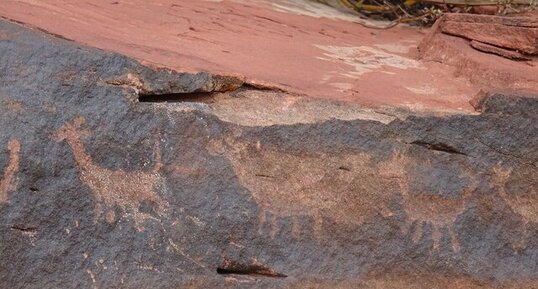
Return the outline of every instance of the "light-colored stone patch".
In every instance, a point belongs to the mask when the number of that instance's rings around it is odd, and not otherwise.
[[[325,18],[341,20],[352,22],[356,21],[358,17],[356,14],[351,13],[344,11],[339,10],[327,5],[313,1],[303,0],[280,0],[272,4],[275,10],[281,12],[312,17],[317,18]]]
[[[405,88],[410,91],[417,94],[424,95],[434,95],[438,93],[438,91],[435,87],[427,85],[423,85],[421,86],[414,86],[416,87],[406,86]]]
[[[388,21],[383,21],[368,19],[360,14],[353,11],[341,5],[339,0],[328,0],[329,6],[315,1],[307,0],[278,0],[272,4],[274,9],[275,10],[280,12],[306,16],[316,18],[326,18],[336,20],[341,20],[349,22],[360,23],[366,24],[370,26],[374,26],[383,27],[387,25]]]
[[[412,68],[415,69],[420,69],[424,67],[416,60],[385,51],[385,50],[379,48],[368,46],[362,46],[356,47],[350,46],[346,47],[342,46],[336,46],[316,45],[314,46],[324,51],[323,56],[317,57],[318,59],[346,65],[351,67],[351,70],[344,71],[339,73],[339,76],[355,79],[366,73],[374,71],[383,71],[382,68],[387,67],[401,69],[403,70]]]
[[[382,49],[390,53],[393,53],[404,54],[408,53],[419,44],[413,41],[407,41],[409,42],[401,43],[391,43],[379,44],[375,44],[374,47]]]
[[[396,119],[397,117],[372,109],[349,103],[344,103],[306,98],[271,92],[258,91],[238,92],[234,97],[226,93],[215,94],[211,102],[207,103],[185,102],[152,104],[154,108],[166,114],[171,122],[175,122],[174,113],[187,113],[193,111],[201,111],[215,115],[221,120],[246,126],[262,126],[299,124],[323,122],[333,119],[346,120],[368,120],[380,122],[386,124]]]

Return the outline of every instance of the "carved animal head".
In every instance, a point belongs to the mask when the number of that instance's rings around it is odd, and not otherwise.
[[[91,131],[87,128],[85,128],[86,121],[84,117],[80,116],[74,119],[71,123],[66,123],[58,129],[53,133],[52,137],[55,141],[60,142],[67,138],[74,137],[78,138],[82,136],[87,136],[91,135]]]

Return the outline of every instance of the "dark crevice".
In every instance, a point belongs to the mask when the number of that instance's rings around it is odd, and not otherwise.
[[[33,187],[28,188],[30,189],[30,191],[34,192],[38,192],[39,190],[40,189]]]
[[[275,177],[270,175],[260,174],[255,174],[256,177],[272,178],[277,178]]]
[[[217,268],[217,273],[226,275],[227,274],[247,275],[267,277],[271,277],[282,278],[287,277],[287,275],[280,273],[276,272],[268,267],[258,264],[246,264],[238,262],[226,260],[223,265]]]
[[[467,154],[460,151],[453,147],[443,143],[431,143],[424,141],[417,140],[410,143],[411,144],[421,146],[431,150],[439,151],[454,154],[467,155]]]
[[[348,167],[344,166],[341,166],[337,169],[346,171],[350,171],[352,170]]]
[[[214,97],[216,93],[214,92],[193,92],[189,93],[180,93],[158,94],[139,94],[139,99],[138,97],[139,102],[154,102],[152,103],[167,102],[173,103],[182,102],[192,102],[211,103],[215,101]]]
[[[13,225],[12,227],[11,225],[11,229],[20,231],[25,232],[33,232],[37,231],[37,226],[18,225]]]

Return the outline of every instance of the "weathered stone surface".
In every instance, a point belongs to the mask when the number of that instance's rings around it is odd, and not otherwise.
[[[459,77],[464,76],[472,83],[480,87],[484,91],[508,90],[515,91],[533,92],[537,93],[538,76],[537,59],[533,57],[528,61],[517,61],[489,53],[485,53],[472,48],[469,40],[457,36],[445,34],[441,28],[444,24],[444,19],[453,19],[451,14],[447,14],[437,21],[418,47],[421,59],[428,61],[440,62],[455,67],[454,75]]]
[[[442,31],[448,34],[465,37],[465,38],[512,49],[529,54],[538,54],[538,44],[535,39],[538,39],[538,28],[527,28],[513,27],[493,24],[471,23],[470,24],[447,21],[444,21],[442,27]]]
[[[295,288],[536,288],[538,284],[538,192],[538,100],[531,96],[492,94],[473,103],[481,114],[435,115],[398,111],[355,111],[356,119],[328,119],[306,116],[278,121],[276,112],[274,124],[261,122],[254,116],[242,124],[233,114],[234,96],[252,101],[247,95],[267,94],[271,99],[282,97],[282,107],[293,108],[295,103],[303,102],[281,92],[255,90],[237,78],[225,79],[207,74],[195,75],[151,69],[123,56],[81,46],[12,24],[0,21],[0,118],[1,124],[0,149],[0,283],[3,288]],[[138,102],[139,95],[150,94],[149,102]],[[153,103],[161,97],[175,102]],[[238,89],[234,92],[214,93],[210,92]]]
[[[352,103],[370,107],[399,106],[417,109],[448,111],[473,111],[467,101],[482,88],[474,85],[465,78],[455,76],[453,67],[436,62],[418,61],[416,47],[423,37],[423,29],[401,25],[392,29],[374,30],[353,22],[366,20],[311,0],[257,0],[191,1],[161,0],[157,2],[142,0],[117,1],[103,0],[6,0],[0,2],[0,17],[11,19],[90,46],[119,53],[153,65],[191,72],[207,71],[215,74],[240,73],[248,84],[257,83],[313,98]],[[498,82],[487,75],[481,80],[491,83]],[[370,25],[386,26],[387,23],[370,23]]]
[[[470,43],[471,47],[483,52],[495,54],[509,59],[518,60],[530,60],[533,59],[516,51],[510,50],[509,50],[488,44],[480,42],[481,41],[471,40]]]
[[[538,54],[538,20],[524,17],[520,18],[496,16],[476,15],[451,15],[442,19],[440,25],[442,32],[452,35],[459,36],[504,48],[511,49],[531,55]]]

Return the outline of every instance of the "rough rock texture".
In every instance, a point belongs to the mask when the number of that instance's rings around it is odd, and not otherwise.
[[[538,54],[538,19],[527,17],[511,17],[465,14],[448,14],[441,20],[440,27],[442,32],[452,35],[464,37],[468,39],[475,40],[485,43],[518,51],[531,55]]]
[[[429,32],[427,36],[423,38],[418,47],[421,59],[427,61],[433,61],[447,64],[455,68],[455,76],[464,77],[484,91],[505,90],[538,93],[538,58],[530,55],[521,55],[510,50],[517,45],[532,42],[536,45],[535,28],[527,28],[533,31],[526,34],[515,34],[515,32],[492,32],[491,29],[496,25],[500,25],[508,29],[522,28],[514,25],[531,26],[536,24],[538,16],[516,18],[479,15],[453,14],[447,14],[437,21]],[[486,44],[478,45],[479,49],[475,49],[472,40],[479,41]],[[514,56],[526,61],[517,61],[511,60]],[[527,42],[516,39],[517,37],[528,38]],[[512,44],[503,46],[501,42],[511,43]],[[493,44],[498,46],[484,46],[487,44]],[[491,27],[486,29],[480,25]],[[493,35],[497,33],[497,38]]]
[[[532,58],[523,54],[519,53],[519,52],[506,49],[495,46],[478,41],[474,40],[471,40],[469,45],[477,50],[484,52],[498,55],[509,59],[516,60],[532,60]]]
[[[167,0],[152,1],[142,0],[117,1],[103,0],[1,0],[0,5],[0,16],[42,29],[80,43],[130,56],[144,63],[190,72],[207,71],[218,74],[237,73],[243,75],[248,83],[268,85],[307,97],[379,107],[387,105],[438,111],[473,111],[467,101],[482,89],[469,82],[466,77],[455,76],[452,66],[434,61],[419,61],[416,47],[425,34],[423,29],[401,25],[392,29],[378,30],[369,29],[355,22],[365,20],[310,0],[205,0],[189,1]],[[523,64],[519,69],[538,82],[538,72]],[[476,76],[486,83],[498,83],[496,78]]]
[[[532,96],[494,94],[473,101],[479,113],[446,115],[352,109],[354,119],[330,119],[330,113],[279,91],[264,91],[242,84],[242,79],[200,74],[188,74],[148,68],[124,56],[88,48],[7,22],[0,22],[0,178],[0,283],[2,288],[435,288],[538,288],[538,100]],[[252,104],[266,96],[271,102],[263,109]],[[256,116],[261,112],[275,119],[265,124]],[[244,98],[250,105],[240,106],[248,110],[233,110]],[[302,107],[306,109],[295,117],[293,111]],[[285,119],[279,122],[278,104]]]

